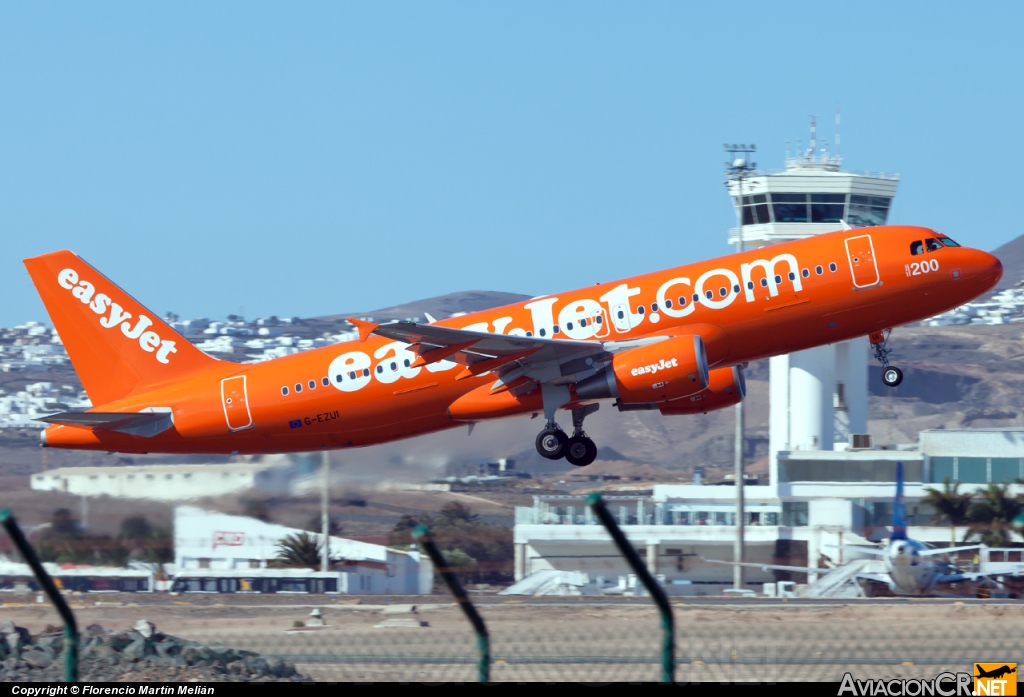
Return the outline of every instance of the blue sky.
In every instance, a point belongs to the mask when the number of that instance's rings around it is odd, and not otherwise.
[[[755,142],[761,166],[781,167],[786,139],[807,138],[808,114],[816,113],[830,142],[834,107],[842,106],[846,166],[902,174],[891,221],[931,225],[968,244],[990,250],[1024,232],[1016,215],[1024,143],[1019,134],[1024,64],[1019,44],[1024,3],[878,2],[849,3],[745,2],[287,3],[8,3],[0,9],[0,327],[46,317],[20,259],[60,248],[73,249],[153,310],[191,316],[315,315],[369,309],[464,289],[548,293],[727,253],[725,232],[734,219],[722,182],[724,142]]]

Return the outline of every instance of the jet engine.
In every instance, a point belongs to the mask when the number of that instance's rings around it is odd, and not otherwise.
[[[721,368],[710,371],[710,378],[708,388],[692,396],[669,402],[658,403],[658,410],[664,415],[685,415],[703,413],[720,409],[737,404],[745,398],[746,387],[743,372],[741,366],[735,366],[728,368]]]
[[[700,335],[687,335],[672,338],[614,354],[610,363],[596,374],[578,382],[576,386],[576,395],[579,400],[616,398],[625,404],[661,402],[690,396],[705,390],[709,384],[709,371],[705,347]]]

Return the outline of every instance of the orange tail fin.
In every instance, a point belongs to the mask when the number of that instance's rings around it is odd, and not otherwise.
[[[203,353],[116,285],[70,251],[60,251],[24,260],[26,266],[82,383],[93,404],[99,406],[119,399],[140,388],[170,381],[210,365],[217,361]]]

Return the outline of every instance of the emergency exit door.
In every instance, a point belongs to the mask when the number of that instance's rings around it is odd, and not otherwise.
[[[631,328],[630,315],[630,310],[627,304],[619,304],[611,307],[612,322],[617,332],[622,333],[628,332]]]
[[[871,237],[869,234],[846,239],[846,248],[855,288],[862,288],[877,285],[880,280]]]
[[[221,385],[222,403],[229,432],[246,429],[252,426],[252,419],[247,400],[247,394],[246,375],[223,378]]]

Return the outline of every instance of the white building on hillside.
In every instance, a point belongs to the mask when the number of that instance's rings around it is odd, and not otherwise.
[[[45,491],[59,491],[82,496],[108,496],[120,498],[152,499],[168,501],[182,501],[243,491],[257,486],[262,473],[274,467],[272,463],[253,462],[225,464],[168,464],[160,465],[60,468],[33,475],[31,479],[31,489]]]

